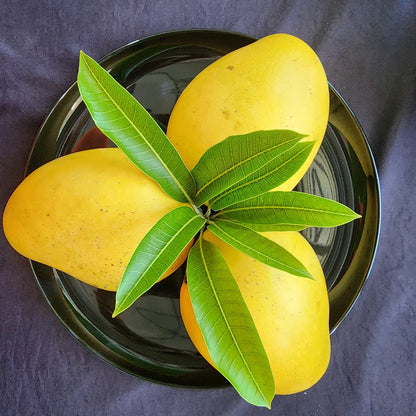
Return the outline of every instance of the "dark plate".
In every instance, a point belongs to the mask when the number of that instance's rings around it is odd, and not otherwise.
[[[142,297],[127,311],[115,319],[110,318],[114,305],[114,294],[96,289],[50,267],[32,262],[33,270],[40,287],[54,312],[71,333],[91,350],[108,362],[128,373],[156,382],[185,387],[220,387],[228,385],[225,379],[209,366],[194,348],[186,333],[180,317],[178,295],[184,271],[183,267],[171,277],[158,284]],[[330,87],[331,103],[328,128],[320,151],[297,189],[337,200],[349,206],[362,215],[361,220],[335,229],[311,229],[304,233],[317,252],[326,275],[330,301],[330,327],[332,333],[352,308],[370,272],[378,241],[380,218],[380,203],[378,178],[372,155],[361,128],[348,106],[334,88]],[[105,57],[100,63],[141,102],[162,126],[166,126],[171,110],[182,90],[197,73],[220,56],[256,40],[241,34],[208,30],[193,30],[160,34],[131,43]],[[27,166],[27,174],[50,160],[73,151],[94,126],[74,84],[57,103],[44,122],[35,141]]]

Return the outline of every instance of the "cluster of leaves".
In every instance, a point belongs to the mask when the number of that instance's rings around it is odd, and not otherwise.
[[[138,245],[126,269],[116,295],[115,316],[129,307],[140,296],[152,287],[175,261],[183,250],[195,239],[187,260],[187,277],[190,295],[195,314],[212,359],[218,369],[247,401],[256,405],[269,406],[274,395],[274,380],[266,354],[250,314],[237,285],[220,251],[211,243],[203,239],[203,233],[206,228],[230,245],[263,263],[304,278],[313,278],[299,260],[279,245],[262,235],[258,231],[291,231],[313,226],[324,227],[341,225],[358,217],[353,211],[337,202],[311,195],[295,192],[277,192],[272,190],[297,172],[309,155],[313,146],[311,141],[302,142],[303,135],[289,130],[256,131],[248,134],[229,137],[207,150],[193,169],[189,171],[175,148],[154,120],[132,95],[91,58],[81,52],[78,79],[79,90],[95,123],[129,158],[138,168],[156,182],[172,198],[185,204],[170,212],[158,221]]]

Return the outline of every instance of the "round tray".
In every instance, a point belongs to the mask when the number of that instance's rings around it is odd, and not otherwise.
[[[183,267],[169,278],[156,285],[129,309],[115,319],[111,318],[115,294],[94,288],[48,266],[32,262],[32,268],[43,294],[58,317],[70,332],[85,345],[109,363],[130,374],[159,383],[187,387],[220,387],[228,385],[227,381],[200,356],[189,339],[181,320],[179,308],[179,291],[184,272]],[[330,302],[330,331],[334,331],[352,308],[370,272],[378,241],[380,218],[380,202],[378,178],[372,154],[360,126],[342,97],[330,85],[330,108],[329,123],[323,143],[312,165],[298,186],[299,190],[327,197],[344,203],[363,216],[360,220],[341,227],[330,229],[307,229],[304,234],[317,252],[326,276]],[[165,129],[171,111],[182,90],[197,73],[220,56],[256,40],[252,37],[235,33],[210,30],[188,30],[155,35],[129,44],[113,52],[99,62],[131,92]],[[86,137],[92,137],[96,129],[74,83],[56,104],[44,122],[37,136],[27,164],[26,174],[52,159],[79,149]]]

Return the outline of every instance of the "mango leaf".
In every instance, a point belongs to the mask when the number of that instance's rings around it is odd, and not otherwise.
[[[189,244],[197,233],[205,225],[205,219],[194,212],[190,207],[183,206],[175,209],[167,214],[159,220],[145,236],[139,244],[127,266],[116,294],[116,304],[113,316],[115,316],[126,309],[139,297],[154,285],[175,261],[188,244]]]
[[[157,182],[166,193],[176,200],[182,202],[191,202],[195,194],[195,183],[189,171],[175,148],[153,118],[128,91],[124,88],[105,70],[91,58],[81,51],[80,56],[78,79],[78,86],[82,97],[97,127],[119,147],[139,169]]]
[[[265,264],[270,266],[297,276],[314,279],[300,261],[284,248],[275,242],[240,224],[225,220],[218,220],[210,223],[208,229],[220,239],[247,255]]]
[[[297,172],[303,164],[309,155],[314,145],[312,140],[307,142],[300,142],[273,159],[256,172],[229,188],[219,195],[213,198],[209,203],[210,208],[217,211],[225,208],[231,205],[254,197],[265,193],[273,189],[287,180]]]
[[[192,170],[192,174],[196,182],[197,190],[195,202],[199,206],[216,196],[231,186],[256,172],[273,159],[292,147],[305,136],[289,130],[271,130],[267,131],[256,131],[248,134],[231,136],[208,149],[202,156],[196,165]]]
[[[266,193],[257,197],[232,205],[219,212],[218,217],[231,219],[246,224],[248,227],[263,231],[279,231],[300,230],[310,227],[335,227],[349,222],[361,216],[346,206],[335,201],[321,197],[304,193],[296,192],[282,192],[276,191]]]
[[[216,367],[230,382],[241,396],[248,402],[258,406],[265,406],[269,407],[275,391],[273,376],[268,359],[252,318],[239,289],[220,251],[211,243],[200,238],[190,251],[187,267],[187,277],[190,296],[197,321],[202,333],[210,355]]]

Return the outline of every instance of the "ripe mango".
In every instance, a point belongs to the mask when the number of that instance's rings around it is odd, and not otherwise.
[[[290,394],[306,390],[317,382],[325,372],[330,359],[329,304],[325,279],[318,259],[313,249],[302,235],[296,232],[274,232],[265,234],[274,241],[281,245],[299,259],[311,274],[315,280],[294,276],[261,263],[254,259],[243,254],[225,243],[209,232],[205,232],[204,238],[213,243],[220,249],[237,283],[253,319],[269,360],[275,380],[275,394]],[[186,281],[182,286],[180,296],[181,315],[190,338],[203,357],[214,366],[207,349],[193,311]]]
[[[126,266],[137,245],[154,224],[165,214],[181,205],[165,194],[156,183],[143,174],[118,148],[106,148],[81,151],[54,160],[40,167],[24,179],[11,196],[4,211],[3,226],[6,237],[14,249],[24,256],[63,271],[82,281],[99,288],[116,292]],[[171,274],[183,263],[189,250],[189,246],[163,276]]]
[[[303,140],[316,140],[315,144],[310,155],[300,170],[276,189],[281,190],[291,190],[304,175],[319,148],[327,126],[329,110],[329,91],[325,72],[316,54],[306,43],[296,37],[286,34],[273,34],[225,55],[200,72],[186,87],[174,107],[168,124],[167,135],[178,150],[188,167],[193,168],[201,156],[208,148],[231,135],[243,134],[258,130],[289,129],[308,136]]]

